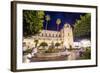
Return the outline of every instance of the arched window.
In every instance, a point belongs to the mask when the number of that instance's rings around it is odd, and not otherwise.
[[[53,36],[54,38],[54,33]]]
[[[61,37],[60,33],[59,36],[60,37]]]
[[[71,26],[67,25],[67,29],[68,28]]]
[[[57,38],[57,33],[56,36]]]
[[[70,33],[68,33],[68,36],[70,36]]]
[[[49,34],[49,37],[51,37],[51,34]]]
[[[45,35],[47,38],[47,33]]]
[[[43,33],[41,33],[42,38],[43,37]]]

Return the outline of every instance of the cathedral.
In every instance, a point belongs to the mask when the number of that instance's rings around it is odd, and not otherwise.
[[[49,47],[53,41],[54,44],[58,42],[61,43],[62,43],[63,46],[67,48],[69,48],[73,47],[73,33],[72,28],[70,24],[64,24],[63,28],[62,29],[58,31],[48,30],[42,30],[41,33],[40,33],[35,36],[30,37],[26,38],[23,39],[23,42],[27,43],[25,44],[31,47],[34,47],[35,45],[35,44],[34,40],[38,40],[38,47],[39,45],[39,44],[45,41],[48,45]]]

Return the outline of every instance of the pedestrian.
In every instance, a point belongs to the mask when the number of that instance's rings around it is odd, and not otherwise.
[[[82,46],[79,51],[80,57],[84,55],[83,54],[84,51]]]
[[[31,57],[32,57],[30,53],[28,54],[23,56],[23,62],[26,63],[30,63],[31,61]]]
[[[36,56],[37,50],[36,46],[35,48],[34,46],[32,49],[32,56]]]

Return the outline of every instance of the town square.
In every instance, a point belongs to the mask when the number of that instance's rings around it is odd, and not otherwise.
[[[76,60],[84,60],[91,59],[91,14],[89,13],[85,13],[67,12],[63,12],[47,11],[43,11],[27,10],[23,10],[23,39],[22,43],[23,55],[23,63],[27,63],[34,62],[53,61]]]

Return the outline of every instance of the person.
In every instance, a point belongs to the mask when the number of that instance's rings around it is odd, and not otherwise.
[[[64,50],[61,55],[67,55],[67,57],[70,53],[66,47],[64,47]]]
[[[26,63],[30,63],[31,61],[31,54],[30,53],[28,54],[23,56],[23,62]]]
[[[27,47],[26,42],[23,42],[23,51],[26,51],[27,49]]]
[[[79,51],[80,58],[82,55],[83,57],[84,48],[82,46]]]
[[[35,56],[37,52],[37,48],[35,47],[33,47],[32,50],[32,56]]]

